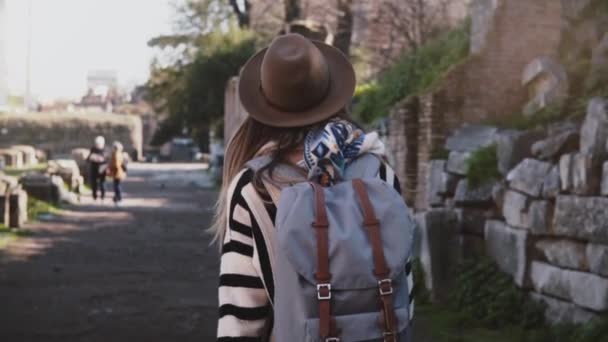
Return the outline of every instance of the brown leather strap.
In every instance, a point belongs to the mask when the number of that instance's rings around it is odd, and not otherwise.
[[[365,185],[361,179],[354,179],[352,183],[359,200],[363,213],[364,219],[363,223],[367,230],[372,249],[374,264],[374,275],[383,279],[387,277],[390,272],[386,264],[381,238],[379,226],[379,222],[377,218],[373,207],[369,199],[369,196]]]
[[[360,179],[354,179],[352,183],[360,203],[363,212],[364,220],[364,225],[367,230],[371,245],[374,264],[374,268],[373,272],[378,281],[378,287],[380,299],[382,317],[381,322],[384,332],[384,342],[398,342],[397,329],[398,324],[393,304],[393,292],[392,281],[389,277],[390,271],[387,265],[382,244],[380,225],[371,202],[364,182]]]
[[[336,337],[336,328],[331,315],[331,274],[329,271],[329,240],[328,229],[329,227],[326,210],[324,189],[318,184],[310,182],[315,194],[315,220],[312,225],[316,231],[317,241],[317,271],[314,276],[317,281],[317,298],[319,302],[319,328],[320,336],[325,339]]]

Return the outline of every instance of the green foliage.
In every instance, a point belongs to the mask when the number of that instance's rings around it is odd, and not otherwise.
[[[43,201],[37,199],[32,197],[28,197],[28,209],[27,207],[28,218],[31,220],[37,220],[41,215],[58,213],[59,209],[58,207],[50,203]]]
[[[414,299],[415,297],[416,304],[422,305],[430,303],[430,294],[424,285],[425,281],[424,271],[421,264],[419,259],[414,259],[412,262],[412,276],[417,286],[414,286],[413,293]]]
[[[39,164],[26,168],[18,168],[8,167],[2,171],[6,174],[6,175],[18,177],[25,174],[29,172],[38,172],[43,171],[47,169],[48,165],[47,163],[39,163]]]
[[[453,308],[462,314],[463,321],[470,321],[488,328],[494,329],[506,326],[519,326],[525,328],[537,327],[543,324],[543,307],[529,300],[524,292],[517,288],[510,276],[501,272],[492,260],[468,260],[463,262],[457,273],[457,285],[453,290],[451,299]]]
[[[436,146],[431,152],[431,159],[441,160],[445,160],[448,159],[449,155],[449,151],[443,146]]]
[[[361,85],[356,90],[354,112],[357,119],[367,123],[372,122],[374,119],[387,116],[392,105],[404,98],[423,92],[440,80],[449,68],[465,59],[469,50],[469,26],[467,22],[457,29],[444,34],[415,50],[406,54],[394,65],[383,72],[376,81]]]
[[[184,128],[189,135],[197,139],[201,146],[205,148],[208,138],[210,129],[223,122],[224,91],[228,80],[238,74],[240,68],[255,51],[255,40],[252,33],[235,28],[225,33],[219,32],[206,35],[202,45],[189,63],[180,62],[170,66],[153,68],[152,75],[148,85],[150,92],[150,97],[157,106],[157,111],[168,113],[168,117],[163,121],[154,139],[154,143],[158,145],[168,141],[171,137],[182,134]]]
[[[471,259],[463,261],[457,271],[457,282],[450,295],[450,302],[446,307],[431,305],[417,305],[415,317],[417,330],[422,326],[429,336],[423,336],[428,340],[439,342],[457,341],[478,342],[492,341],[497,342],[608,342],[608,316],[597,321],[589,322],[583,325],[563,324],[551,326],[544,321],[544,305],[531,300],[525,292],[515,286],[510,276],[502,273],[494,262],[488,259],[478,260]]]
[[[497,146],[494,144],[477,150],[471,154],[466,163],[467,167],[467,174],[466,176],[470,186],[477,186],[485,183],[485,182],[497,179],[501,176],[498,170]]]
[[[495,121],[488,121],[485,123],[502,128],[511,129],[526,130],[540,127],[544,127],[549,124],[561,121],[571,117],[563,107],[557,106],[549,106],[542,109],[533,114],[527,116],[522,113],[518,113]]]

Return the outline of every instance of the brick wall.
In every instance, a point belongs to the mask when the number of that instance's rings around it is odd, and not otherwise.
[[[521,85],[521,75],[526,65],[535,58],[541,56],[553,56],[557,53],[561,36],[562,13],[561,2],[552,0],[538,0],[534,1],[522,0],[475,0],[473,6],[481,6],[471,14],[484,16],[483,20],[473,18],[472,53],[466,60],[450,69],[446,74],[440,85],[420,97],[418,132],[416,134],[418,143],[417,178],[412,184],[416,183],[416,209],[425,209],[427,168],[433,151],[443,146],[446,135],[464,122],[498,121],[507,120],[510,115],[521,111],[527,99],[526,89]],[[396,164],[407,164],[406,158],[395,158]],[[391,150],[399,150],[399,146],[391,144]],[[398,175],[403,178],[408,176],[403,172]],[[398,165],[396,170],[405,170],[402,166]]]

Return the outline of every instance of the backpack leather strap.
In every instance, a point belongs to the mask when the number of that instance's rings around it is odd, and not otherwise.
[[[397,320],[393,303],[393,290],[392,281],[390,278],[390,271],[386,263],[382,242],[380,228],[380,223],[378,220],[373,207],[370,201],[368,193],[364,183],[361,179],[354,179],[352,183],[360,203],[362,209],[364,221],[363,224],[367,230],[372,250],[374,264],[374,268],[373,272],[378,281],[378,287],[381,305],[382,320],[381,324],[384,331],[384,342],[395,342],[398,340],[397,329]]]
[[[314,190],[315,198],[315,220],[312,225],[316,232],[317,240],[317,271],[314,276],[317,281],[317,298],[319,302],[319,326],[320,336],[327,342],[333,341],[338,342],[341,340],[337,337],[335,323],[331,315],[331,274],[329,271],[329,236],[328,232],[329,226],[326,210],[324,189],[318,184],[312,182],[310,183]]]

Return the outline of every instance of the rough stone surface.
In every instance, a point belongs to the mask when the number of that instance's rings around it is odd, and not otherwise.
[[[492,201],[492,190],[495,184],[494,182],[487,182],[478,186],[474,188],[470,187],[466,179],[463,179],[458,182],[454,199],[456,205],[469,206],[486,206],[491,205]]]
[[[464,259],[471,258],[477,258],[482,257],[486,255],[485,250],[485,240],[482,236],[469,234],[463,234],[459,235],[460,247],[461,252],[460,257]]]
[[[486,250],[490,257],[497,262],[501,270],[511,275],[518,286],[523,287],[526,285],[527,243],[529,234],[525,231],[516,229],[510,227],[502,221],[490,220],[486,222],[485,230]]]
[[[507,190],[504,184],[500,182],[496,183],[492,189],[492,198],[495,204],[495,207],[500,211],[502,210],[504,202],[505,195]]]
[[[538,141],[532,145],[531,153],[537,158],[543,160],[553,160],[566,153],[577,151],[579,146],[580,137],[579,132],[575,129],[571,129],[554,136],[550,136],[544,140]]]
[[[20,181],[24,189],[30,196],[38,199],[44,201],[57,204],[60,200],[60,193],[61,189],[54,183],[52,177],[42,174],[28,174],[21,178]]]
[[[585,324],[598,317],[595,313],[586,310],[574,304],[532,292],[529,294],[533,300],[543,303],[546,307],[545,312],[545,318],[549,323],[556,324],[564,323],[565,324]]]
[[[599,194],[600,186],[601,171],[596,159],[592,156],[587,154],[577,153],[572,156],[571,172],[572,182],[572,192],[581,195],[594,195]]]
[[[604,276],[608,276],[608,245],[601,245],[597,244],[589,243],[586,249],[586,254],[589,265],[590,271]]]
[[[502,213],[507,223],[512,226],[516,227],[525,228],[528,224],[527,215],[527,211],[529,200],[526,196],[520,193],[515,191],[510,190],[505,193],[504,201],[502,209]]]
[[[498,133],[496,139],[497,147],[498,169],[501,174],[505,175],[522,160],[531,156],[532,154],[530,147],[534,141],[540,139],[543,135],[541,131],[529,131],[505,130]]]
[[[608,209],[608,198],[598,197],[584,197],[560,195],[556,200],[554,223],[553,229],[555,234],[587,240],[600,243],[608,243]]]
[[[448,172],[463,176],[467,174],[467,161],[470,156],[470,152],[463,152],[451,151],[449,155],[447,163],[447,170]]]
[[[419,230],[419,251],[420,259],[425,275],[426,288],[430,290],[434,301],[445,301],[454,282],[453,273],[458,261],[458,220],[456,215],[452,210],[438,209],[434,209],[415,215]]]
[[[446,161],[442,160],[433,160],[430,164],[430,168],[428,184],[429,184],[428,199],[428,203],[430,207],[443,206],[444,204],[444,197],[450,195],[454,194],[457,182],[457,177],[451,174],[445,173]]]
[[[608,311],[608,279],[589,273],[561,269],[543,262],[533,261],[531,265],[530,277],[535,290],[538,292],[571,301],[580,306],[599,312]]]
[[[608,81],[608,32],[606,32],[603,37],[601,41],[598,45],[593,48],[590,71],[585,83],[588,88],[593,88],[599,85]]]
[[[565,154],[560,158],[558,166],[559,170],[559,175],[561,187],[561,191],[570,191],[572,188],[572,177],[571,166],[573,158],[573,154]]]
[[[479,209],[475,208],[457,208],[455,210],[460,224],[460,228],[461,232],[469,234],[475,234],[483,236],[485,224],[486,220],[490,219],[494,216],[492,210]]]
[[[543,183],[542,194],[542,198],[553,199],[560,193],[560,185],[561,187],[560,181],[559,168],[556,166],[554,166],[544,179]]]
[[[529,91],[531,95],[531,99],[525,106],[523,110],[524,114],[529,116],[534,115],[537,111],[552,105],[560,105],[564,101],[568,94],[569,88],[568,76],[564,67],[553,59],[548,57],[537,57],[525,67],[522,77],[522,83]]]
[[[10,195],[9,206],[9,227],[16,228],[21,228],[26,223],[27,219],[27,211],[28,197],[27,193],[23,190],[17,190]]]
[[[544,257],[549,263],[560,267],[581,270],[586,270],[586,251],[585,244],[568,240],[540,240],[535,244],[536,248]]]
[[[525,228],[529,229],[533,234],[548,234],[551,230],[551,219],[553,211],[553,205],[548,201],[540,200],[536,200],[531,202],[527,213],[525,222],[526,224]]]
[[[547,175],[551,170],[552,164],[534,159],[528,158],[524,160],[512,170],[508,173],[507,177],[510,187],[534,197],[540,197],[544,180]]]
[[[602,171],[601,190],[601,195],[606,196],[608,196],[608,162],[606,162],[603,164]]]
[[[608,108],[607,101],[601,98],[594,98],[589,103],[586,116],[581,130],[580,143],[580,153],[593,155],[601,159],[606,156],[606,144],[608,140]]]
[[[466,125],[454,132],[454,134],[449,137],[446,142],[446,148],[450,151],[471,152],[481,148],[489,146],[495,143],[495,136],[497,132],[497,128],[496,127],[480,125]]]

